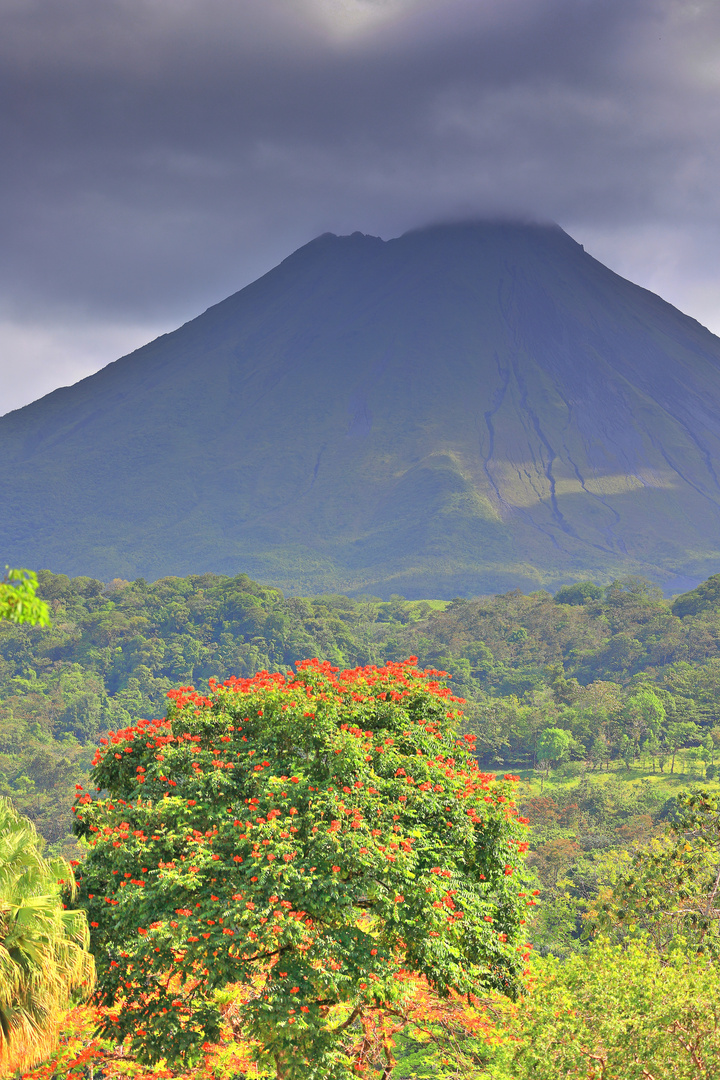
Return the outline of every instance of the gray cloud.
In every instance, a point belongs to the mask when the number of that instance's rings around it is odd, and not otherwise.
[[[388,236],[433,219],[501,212],[557,220],[602,259],[720,330],[718,244],[720,240],[718,51],[720,14],[717,4],[676,0],[103,0],[0,0],[0,136],[4,166],[0,174],[0,342],[5,332],[7,367],[20,334],[35,334],[33,375],[3,379],[0,412],[65,379],[73,326],[89,369],[116,358],[103,352],[127,333],[128,348],[148,333],[169,328],[254,278],[318,232],[362,230]],[[36,377],[54,327],[63,346],[48,347],[47,383]]]

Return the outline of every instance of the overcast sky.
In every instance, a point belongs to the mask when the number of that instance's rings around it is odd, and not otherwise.
[[[657,292],[720,334],[720,3],[716,0],[0,0],[0,414],[80,378],[233,293],[319,233],[362,230],[388,238],[431,221],[500,213],[556,221],[609,267]]]

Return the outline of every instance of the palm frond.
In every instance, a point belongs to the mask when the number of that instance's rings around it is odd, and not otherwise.
[[[63,909],[62,889],[73,895],[75,890],[74,874],[68,862],[60,858],[45,859],[42,853],[41,841],[32,823],[18,814],[8,799],[0,799],[0,1068],[6,1071],[32,1066],[49,1054],[56,1040],[58,1021],[74,994],[90,994],[94,980],[94,962],[88,950],[89,933],[85,912]]]

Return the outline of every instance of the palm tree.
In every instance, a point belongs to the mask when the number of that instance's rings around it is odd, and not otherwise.
[[[74,873],[65,858],[45,859],[41,852],[41,841],[32,822],[17,813],[8,799],[0,798],[0,1073],[7,1075],[16,1069],[26,1068],[43,1060],[53,1048],[61,1014],[74,996],[88,995],[94,982],[94,962],[88,950],[89,936],[85,912],[66,909],[62,901],[63,890],[72,897],[75,891]]]

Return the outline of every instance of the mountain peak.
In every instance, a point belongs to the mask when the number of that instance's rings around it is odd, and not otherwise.
[[[687,586],[720,568],[720,340],[654,295],[624,280],[597,262],[556,224],[505,220],[471,220],[432,224],[387,241],[360,233],[319,236],[255,282],[185,325],[77,384],[0,419],[0,481],[5,509],[0,539],[6,561],[103,578],[242,571],[297,593],[340,591],[449,597],[634,573]]]

